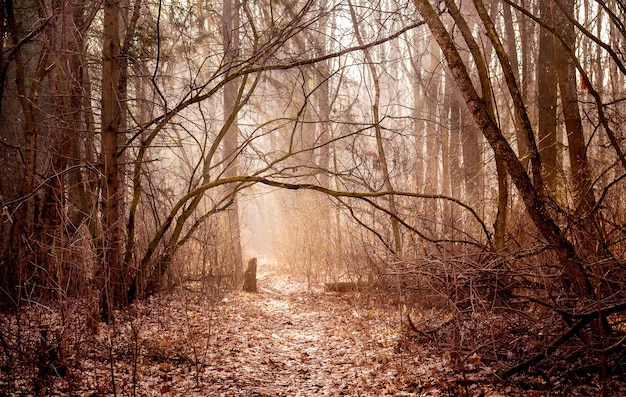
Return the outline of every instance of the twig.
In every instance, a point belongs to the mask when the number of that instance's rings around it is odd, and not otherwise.
[[[576,334],[583,328],[601,315],[606,316],[626,310],[626,302],[622,302],[600,310],[576,314],[575,316],[580,318],[576,323],[547,346],[544,352],[539,353],[516,365],[500,372],[496,376],[501,379],[505,379],[536,364],[544,359],[554,352],[560,346]]]

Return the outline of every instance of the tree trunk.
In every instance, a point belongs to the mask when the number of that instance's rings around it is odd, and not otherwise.
[[[610,267],[616,262],[608,248],[603,244],[597,244],[603,240],[598,223],[600,209],[596,212],[592,212],[596,204],[590,166],[587,157],[587,147],[585,139],[577,94],[576,73],[574,62],[563,45],[559,44],[556,48],[557,71],[562,110],[567,134],[571,181],[574,189],[574,212],[578,218],[574,223],[572,229],[574,237],[581,248],[580,253],[588,262]],[[559,9],[555,13],[555,22],[566,45],[573,51],[576,47],[576,41],[574,27],[570,21],[574,16],[574,0],[560,0]]]
[[[545,185],[548,192],[554,196],[557,192],[557,131],[556,126],[557,112],[557,80],[555,62],[555,40],[553,34],[544,28],[540,28],[539,49],[537,64],[537,90],[538,112],[538,145],[541,159],[543,164]],[[553,23],[552,11],[553,6],[551,0],[539,0],[540,17],[552,26]]]
[[[586,145],[578,101],[576,81],[576,69],[573,61],[563,46],[560,44],[555,47],[558,83],[563,114],[567,135],[571,177],[574,188],[576,215],[586,216],[596,205],[591,177],[591,171],[587,160]],[[562,9],[555,11],[555,26],[560,28],[562,36],[568,47],[573,51],[576,47],[574,27],[567,17],[574,18],[574,2],[570,0],[560,0]]]
[[[451,193],[452,197],[461,197],[462,186],[463,182],[463,168],[461,164],[461,140],[462,136],[461,123],[461,114],[462,110],[459,96],[455,85],[452,76],[449,76],[449,69],[447,72],[446,85],[450,85],[450,103],[449,122],[450,136],[449,140],[450,148],[449,153],[450,157],[451,189]],[[451,208],[451,219],[455,227],[453,229],[455,234],[460,225],[459,220],[460,213],[458,207],[453,205]],[[456,236],[450,236],[454,239]]]
[[[101,253],[102,269],[102,284],[100,309],[102,320],[111,323],[113,319],[112,309],[121,303],[121,287],[120,283],[121,261],[121,234],[119,206],[120,185],[118,167],[118,137],[122,109],[119,100],[119,83],[120,75],[119,64],[120,48],[119,27],[120,13],[119,0],[104,0],[103,45],[102,98],[101,104],[102,112],[102,125],[101,162],[103,166],[102,199],[103,244]]]
[[[239,44],[239,14],[240,4],[239,0],[223,0],[223,35],[226,64],[231,64],[238,58]],[[243,263],[241,243],[241,234],[239,216],[239,206],[235,191],[232,204],[227,211],[229,233],[233,258],[233,276],[235,285],[240,284],[243,268]],[[239,171],[237,156],[238,140],[238,118],[235,114],[224,138],[223,154],[224,176],[229,177],[238,175]],[[238,95],[240,78],[225,84],[223,93],[224,97],[224,123],[228,122],[233,112],[237,112],[238,102]]]
[[[414,178],[417,191],[422,191],[424,184],[424,137],[425,125],[420,111],[423,104],[422,75],[422,66],[417,55],[420,51],[419,47],[416,51],[408,50],[411,57],[411,81],[412,97],[411,120],[413,124],[413,144],[415,155],[413,160],[414,164]],[[423,38],[417,32],[415,28],[413,35],[414,47],[423,44]]]
[[[517,51],[517,44],[511,10],[509,4],[503,4],[503,19],[506,38],[507,51],[510,56],[511,67],[517,82],[520,83],[519,63]],[[528,170],[529,161],[528,152],[528,139],[524,133],[521,121],[518,115],[514,113],[513,117],[515,121],[515,131],[518,156],[524,167],[524,168]]]
[[[22,52],[18,45],[20,41],[19,28],[14,12],[12,0],[8,0],[2,4],[3,17],[6,21],[7,32],[2,32],[10,36],[12,46],[17,49],[13,57],[16,90],[18,95],[22,113],[24,134],[24,150],[21,154],[23,164],[21,168],[22,183],[16,187],[17,192],[16,197],[24,197],[32,192],[35,186],[35,181],[37,157],[37,145],[38,131],[34,112],[39,108],[37,102],[40,84],[36,85],[34,81],[31,90],[31,97],[27,95],[25,68]],[[0,292],[3,306],[5,302],[10,306],[16,306],[20,304],[21,286],[25,277],[27,263],[32,262],[32,249],[24,247],[24,243],[32,234],[35,223],[35,200],[27,200],[23,206],[16,208],[11,217],[12,222],[7,227],[9,236],[7,244],[8,252],[2,254],[2,260],[6,263],[2,267],[2,279],[3,287]],[[39,63],[47,63],[47,56],[41,56]],[[2,71],[7,73],[9,67],[7,63]],[[3,212],[2,222],[6,220]],[[43,78],[43,75],[38,75],[37,78]],[[4,97],[0,97],[0,101],[4,101]]]
[[[317,101],[319,119],[318,126],[318,135],[320,147],[317,165],[319,172],[318,182],[321,186],[330,188],[331,181],[330,176],[330,166],[332,130],[332,125],[330,121],[331,115],[330,82],[330,69],[328,61],[321,61],[316,68],[316,85],[320,86],[315,92],[315,97]],[[313,207],[319,209],[314,218],[320,223],[320,232],[319,239],[323,252],[318,253],[322,255],[328,255],[333,241],[332,235],[336,229],[333,225],[333,218],[328,216],[332,210],[330,198],[324,195],[315,195],[316,202]],[[328,36],[326,32],[329,18],[326,10],[323,10],[324,15],[319,22],[318,34],[314,37],[315,45],[315,51],[317,56],[324,56],[327,52],[327,40]]]
[[[437,74],[441,63],[441,56],[440,51],[435,42],[429,40],[427,45],[426,70],[426,74],[423,79],[425,83],[424,91],[425,101],[425,114],[424,131],[426,148],[425,153],[424,185],[423,192],[427,194],[435,194],[439,193],[439,183],[440,179],[439,170],[439,164],[441,149],[440,141],[438,138],[438,129],[439,121],[437,117],[437,112],[440,98],[439,94],[441,77]],[[434,233],[439,223],[437,217],[439,211],[439,203],[434,200],[430,200],[424,203],[423,211],[427,214],[430,219],[430,224],[425,225]]]
[[[466,122],[469,139],[464,142],[464,158],[466,177],[466,184],[469,202],[482,214],[484,210],[484,182],[482,154],[479,134],[475,123],[470,116]],[[479,94],[482,98],[491,117],[495,118],[495,108],[487,66],[486,54],[481,53],[480,48],[473,36],[472,31],[455,3],[451,1],[449,5],[452,16],[463,38],[467,45],[477,70],[480,86]],[[496,243],[498,250],[504,243],[504,232],[506,224],[508,193],[508,186],[506,173],[496,155],[496,163],[498,186],[497,212],[494,224]],[[470,64],[469,59],[463,59],[465,65]]]

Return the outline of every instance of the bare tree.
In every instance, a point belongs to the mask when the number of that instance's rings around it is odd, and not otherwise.
[[[387,157],[385,151],[382,133],[380,109],[380,101],[381,91],[379,73],[376,68],[374,61],[368,51],[364,49],[364,58],[369,70],[374,87],[374,98],[372,102],[372,124],[375,132],[375,136],[377,152],[377,163],[380,167],[385,188],[392,192],[393,190]],[[400,255],[402,251],[402,239],[400,233],[400,228],[396,218],[392,217],[391,224],[395,253]],[[353,4],[348,0],[351,18],[356,38],[359,46],[364,47],[365,43],[361,35],[359,28],[359,23]],[[391,213],[398,215],[395,199],[392,194],[389,198],[389,208]]]
[[[101,162],[103,166],[103,197],[102,204],[103,226],[102,269],[103,284],[101,310],[102,318],[111,323],[113,308],[121,303],[122,295],[121,275],[122,249],[122,236],[121,217],[119,204],[121,200],[121,192],[118,155],[119,151],[118,143],[123,109],[119,100],[120,68],[119,60],[121,51],[119,34],[120,6],[119,1],[107,0],[104,4],[103,41],[102,99],[101,103],[102,111],[101,130],[102,138]]]
[[[415,0],[416,5],[435,38],[441,47],[450,69],[477,124],[496,153],[503,161],[525,204],[530,217],[538,229],[558,254],[564,274],[572,285],[575,292],[583,297],[590,296],[590,284],[582,267],[582,261],[578,256],[572,244],[564,235],[548,212],[542,190],[538,189],[531,181],[519,160],[495,123],[473,85],[471,79],[454,43],[432,6],[426,1]],[[517,89],[514,78],[509,81],[509,88],[512,92]],[[538,175],[533,174],[536,185]],[[490,33],[490,26],[486,29]]]
[[[225,124],[230,124],[224,140],[224,158],[225,170],[224,175],[227,177],[236,176],[239,172],[237,155],[238,137],[237,93],[239,89],[237,80],[233,80],[224,85],[224,118]],[[239,47],[239,18],[240,6],[238,0],[223,0],[223,15],[224,23],[223,30],[224,50],[226,55],[225,62],[230,65],[238,60],[237,52]],[[241,235],[239,219],[239,208],[237,198],[235,195],[228,213],[229,233],[231,237],[233,258],[233,273],[236,284],[242,279],[243,263],[241,248]]]
[[[545,29],[540,29],[539,50],[537,61],[537,86],[538,118],[539,122],[537,132],[539,149],[545,174],[546,187],[549,193],[554,196],[557,192],[557,178],[558,172],[557,155],[558,151],[556,122],[557,118],[557,80],[555,64],[555,37]],[[540,17],[546,20],[549,24],[553,24],[552,19],[554,5],[548,1],[540,1]]]

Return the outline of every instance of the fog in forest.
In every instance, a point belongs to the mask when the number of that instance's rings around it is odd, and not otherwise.
[[[289,250],[293,250],[297,241],[292,240],[290,236],[296,236],[307,231],[301,230],[298,223],[289,222],[290,217],[297,217],[298,212],[297,208],[291,208],[281,202],[281,194],[277,189],[265,188],[260,188],[259,191],[242,197],[240,201],[241,205],[242,239],[242,248],[247,257],[259,257],[266,261],[283,262]],[[290,194],[295,196],[295,192]]]
[[[623,0],[506,0],[500,1],[358,0],[158,1],[7,0],[0,3],[0,395],[221,395],[331,395],[619,395],[624,392],[626,296],[626,144],[626,7]]]

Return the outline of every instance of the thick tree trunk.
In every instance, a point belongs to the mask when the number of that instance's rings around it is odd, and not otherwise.
[[[544,180],[548,192],[554,196],[557,192],[557,131],[556,127],[557,111],[557,80],[555,62],[555,39],[552,33],[540,27],[539,48],[537,63],[537,90],[538,112],[538,146],[544,169]],[[541,18],[552,25],[553,21],[552,15],[554,7],[551,0],[540,0],[539,5]]]
[[[15,306],[20,304],[21,286],[25,277],[27,263],[32,262],[32,249],[24,246],[24,241],[31,237],[35,223],[35,200],[27,200],[25,204],[16,209],[9,218],[3,213],[2,221],[11,220],[7,226],[9,236],[7,244],[8,252],[3,252],[1,258],[5,263],[2,267],[2,288],[0,292],[1,306]],[[38,108],[37,100],[40,84],[32,84],[30,98],[27,93],[25,67],[21,49],[18,49],[13,58],[16,88],[21,108],[24,132],[23,164],[21,172],[22,184],[16,187],[18,197],[23,197],[31,193],[35,186],[35,182],[37,158],[37,146],[38,130],[35,121],[35,113]],[[5,14],[7,31],[2,32],[6,35],[10,34],[11,43],[15,49],[21,41],[18,23],[14,14],[13,1],[9,0],[2,4],[2,10]],[[47,56],[42,56],[39,63],[47,63]],[[4,73],[8,70],[8,65],[5,65]],[[43,75],[38,75],[37,78],[43,78]],[[7,207],[6,214],[10,214]],[[0,103],[5,98],[0,98]]]
[[[450,102],[449,121],[450,137],[449,141],[450,147],[449,153],[450,157],[451,191],[452,197],[460,197],[463,180],[462,181],[463,169],[460,162],[461,156],[461,139],[462,135],[461,122],[461,114],[462,110],[459,96],[451,76],[448,76],[446,80],[450,80]],[[453,210],[453,217],[455,210]],[[449,75],[449,70],[447,74]],[[452,89],[454,87],[454,92]]]
[[[104,4],[102,98],[101,104],[102,110],[102,125],[101,162],[103,166],[102,199],[103,243],[101,255],[103,283],[101,293],[101,316],[103,320],[109,322],[113,321],[112,309],[121,303],[121,287],[120,283],[121,261],[121,233],[119,207],[120,186],[118,168],[118,137],[122,109],[119,100],[119,81],[120,77],[119,64],[120,47],[119,28],[120,13],[119,0],[105,0]]]
[[[588,262],[610,267],[616,262],[608,248],[603,244],[597,244],[603,240],[598,223],[600,209],[596,212],[592,212],[596,205],[591,171],[587,157],[587,147],[584,134],[577,93],[576,76],[576,69],[573,61],[563,45],[556,45],[556,60],[559,89],[563,116],[567,134],[571,182],[574,189],[574,212],[578,218],[574,223],[572,229],[574,237],[581,247],[579,255],[583,256]],[[576,38],[573,24],[569,21],[574,18],[574,0],[559,0],[559,8],[555,13],[555,22],[566,45],[573,51],[576,47]]]

